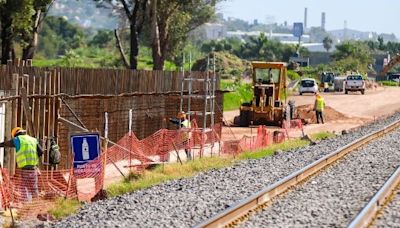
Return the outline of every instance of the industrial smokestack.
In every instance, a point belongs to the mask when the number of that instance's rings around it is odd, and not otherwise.
[[[326,20],[326,16],[325,12],[322,12],[321,17],[321,28],[325,30]]]
[[[305,7],[304,16],[304,29],[308,28],[307,27],[307,18],[308,14],[307,16],[308,12],[307,13],[308,9],[306,8]]]

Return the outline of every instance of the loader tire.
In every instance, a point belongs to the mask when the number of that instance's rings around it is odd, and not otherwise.
[[[249,125],[250,115],[250,111],[241,111],[240,113],[239,122],[239,126],[244,127],[248,127]]]

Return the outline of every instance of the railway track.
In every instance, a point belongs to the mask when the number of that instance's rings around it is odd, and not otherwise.
[[[349,226],[351,228],[363,227],[367,227],[370,225],[374,225],[374,221],[388,203],[389,211],[384,212],[381,216],[383,218],[378,222],[377,226],[382,226],[387,227],[391,226],[390,222],[390,218],[384,217],[389,213],[393,214],[397,212],[397,220],[400,219],[400,210],[399,212],[400,205],[396,209],[396,204],[400,204],[400,200],[400,196],[394,196],[400,184],[400,165],[396,170],[368,203],[352,222]],[[394,204],[390,204],[393,199]],[[398,222],[396,226],[400,225]]]
[[[375,122],[334,138],[325,140],[313,145],[302,148],[289,150],[278,154],[260,159],[242,161],[222,169],[215,169],[187,178],[169,181],[149,188],[90,204],[86,204],[75,214],[50,224],[51,227],[129,227],[192,227],[233,205],[237,202],[246,198],[296,171],[344,146],[353,141],[363,137],[384,127],[395,121],[400,120],[400,112],[386,118],[380,119]]]
[[[389,199],[387,203],[379,213],[378,211],[378,217],[372,222],[371,227],[399,227],[400,221],[400,185],[399,187],[398,185],[396,190],[394,190],[393,194]]]
[[[374,205],[379,201],[381,205],[382,197],[387,199],[387,194],[377,197],[377,199],[369,204],[363,202],[369,200],[373,195],[364,194],[363,189],[368,189],[358,183],[346,180],[347,176],[351,177],[354,172],[345,170],[352,166],[362,165],[360,172],[367,172],[365,175],[373,176],[367,170],[372,167],[374,171],[383,175],[378,178],[372,178],[368,192],[377,190],[383,183],[374,182],[375,179],[384,180],[391,174],[389,170],[398,166],[400,160],[395,159],[400,156],[400,144],[393,140],[400,138],[400,121],[397,120],[389,125],[350,143],[325,156],[300,170],[269,186],[242,201],[235,204],[205,221],[194,227],[220,227],[232,225],[237,225],[242,222],[247,221],[241,226],[248,227],[271,226],[304,225],[319,226],[323,225],[340,226],[347,226],[361,209],[365,205],[370,205],[370,209],[364,209],[369,212],[363,212],[359,214],[365,217],[357,217],[352,224],[353,227],[362,227],[371,222],[375,217],[377,213],[370,213],[378,211]],[[342,216],[339,211],[337,214],[338,218],[333,217],[330,222],[323,223],[323,220],[330,220],[323,217],[321,211],[322,205],[315,209],[315,205],[321,204],[325,199],[323,193],[328,194],[335,195],[335,193],[329,193],[329,188],[338,185],[342,192],[338,194],[337,199],[331,197],[331,201],[338,206],[338,199],[344,200],[346,197],[350,197],[347,203],[352,202],[360,202],[361,206],[356,203],[350,203],[345,209],[338,207],[338,210],[347,210],[352,211]],[[334,174],[327,174],[325,178],[331,178],[333,184],[325,186],[325,189],[319,190],[315,190],[324,185],[322,180],[317,179],[324,169]],[[363,194],[355,192],[347,192],[351,185],[347,186],[343,182],[348,182],[357,185],[361,185],[358,191],[363,192]],[[380,143],[385,149],[388,145],[389,155],[395,156],[386,164],[386,159],[382,157],[386,153],[380,148]],[[385,163],[389,168],[382,172],[375,169],[381,165],[374,163],[373,159],[380,160],[381,164]],[[339,160],[350,160],[347,164],[342,165],[341,170],[335,173],[334,166],[341,166]],[[368,150],[375,151],[376,158],[368,158],[368,155],[362,155],[372,152]],[[280,216],[287,212],[287,216],[283,220],[273,215]],[[350,156],[358,156],[352,164]],[[299,214],[304,214],[302,219],[295,219]],[[285,201],[285,198],[289,198],[286,203],[279,204],[279,201]],[[299,191],[297,195],[289,196],[292,192]],[[335,178],[342,173],[346,174],[341,178]],[[294,223],[280,223],[284,220],[286,222],[291,221]],[[314,205],[314,209],[310,209],[309,205]],[[350,153],[357,150],[360,153]],[[319,220],[322,223],[312,223]],[[287,191],[293,187],[294,191]],[[275,209],[273,204],[278,204]],[[386,193],[392,190],[382,191]],[[279,196],[286,192],[285,196]],[[314,195],[313,191],[319,192]],[[307,189],[312,185],[311,190]],[[332,171],[328,167],[332,167]],[[292,210],[297,212],[289,212]],[[260,215],[261,219],[257,219]],[[265,222],[270,219],[271,221]]]

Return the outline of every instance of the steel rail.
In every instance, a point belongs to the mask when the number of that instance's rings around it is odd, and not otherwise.
[[[362,210],[349,225],[348,227],[351,228],[368,227],[373,221],[376,217],[379,211],[383,208],[390,197],[396,189],[396,188],[400,183],[400,165],[392,175],[374,196]]]
[[[342,147],[297,171],[289,175],[275,183],[262,189],[262,190],[247,198],[234,204],[225,210],[202,222],[193,227],[224,227],[245,216],[251,211],[267,203],[273,198],[285,192],[294,186],[300,183],[336,161],[340,159],[349,153],[376,139],[381,137],[400,127],[400,120],[398,120],[381,129],[371,133]]]

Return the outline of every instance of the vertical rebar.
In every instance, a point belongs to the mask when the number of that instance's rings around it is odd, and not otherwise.
[[[132,163],[132,123],[133,113],[131,108],[129,111],[129,127],[128,125],[129,131],[129,140],[130,138],[129,143],[129,172],[131,171]]]
[[[183,54],[183,61],[181,69],[182,76],[181,87],[181,94],[180,107],[180,111],[183,111],[183,105],[184,101],[183,97],[184,93],[185,71],[184,66],[185,68],[185,54]]]
[[[211,111],[211,126],[214,126],[215,122],[214,121],[215,115],[214,117],[215,111],[215,102],[216,96],[215,98],[216,82],[216,64],[215,53],[213,53],[213,69],[212,86],[212,97],[211,104],[212,102]]]
[[[188,91],[188,113],[187,111],[188,117],[188,121],[191,122],[191,102],[192,86],[192,72],[191,68],[192,62],[192,55],[190,51],[189,56],[189,81],[188,88],[189,86]]]

